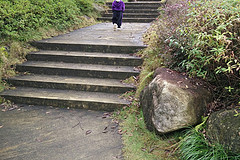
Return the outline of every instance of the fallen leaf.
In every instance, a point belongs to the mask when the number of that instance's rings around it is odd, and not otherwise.
[[[146,152],[146,149],[144,148],[140,149],[145,152]]]
[[[86,135],[93,133],[91,132],[93,131],[90,130],[86,131]]]
[[[118,130],[118,134],[122,135],[123,131],[122,133],[122,130]]]
[[[1,129],[3,126],[0,126]]]
[[[109,127],[105,127],[102,133],[107,133],[108,132],[107,129]]]
[[[101,133],[107,133],[109,131],[105,130]]]
[[[103,119],[106,118],[110,117],[112,115],[109,113],[104,113],[102,116]]]
[[[178,81],[177,83],[179,84],[183,82],[184,81]]]
[[[155,149],[156,148],[151,148],[149,151],[149,153],[153,152]]]
[[[127,132],[128,131],[118,130],[118,134],[121,135]]]

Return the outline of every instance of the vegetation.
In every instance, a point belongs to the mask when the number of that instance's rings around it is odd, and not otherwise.
[[[169,4],[160,9],[161,14],[158,20],[153,23],[144,36],[145,43],[148,44],[148,48],[138,53],[145,59],[143,64],[136,95],[138,97],[145,86],[151,81],[154,70],[158,67],[168,67],[180,72],[184,72],[191,77],[196,77],[208,82],[213,91],[214,101],[208,109],[209,113],[219,109],[228,107],[235,108],[240,104],[240,38],[240,13],[240,2],[237,0],[213,0],[209,1],[203,0],[180,0],[175,3]],[[193,159],[239,159],[239,156],[233,154],[226,150],[219,144],[212,144],[205,138],[204,133],[200,130],[193,129],[184,135],[181,141],[177,142],[178,138],[174,138],[176,144],[174,148],[170,148],[171,153],[177,148],[182,160]],[[153,140],[148,138],[154,136],[145,134],[147,131],[144,125],[140,125],[142,118],[141,112],[135,103],[131,109],[127,108],[121,114],[125,115],[123,126],[127,133],[122,136],[126,144],[131,144],[134,148],[125,146],[125,150],[136,155],[143,155],[143,151],[135,148],[152,148],[148,144],[155,142],[154,145],[163,144],[172,146],[170,144],[164,143],[167,139],[158,138]],[[156,147],[155,151],[159,152],[158,159],[167,159],[174,158],[179,159],[174,154],[169,157],[164,157],[164,151],[161,150],[161,147]],[[148,152],[138,159],[157,159],[153,155]],[[149,143],[139,144],[146,139]],[[138,128],[138,134],[133,133]],[[125,155],[131,158],[131,155]],[[137,117],[135,119],[130,117]],[[179,143],[180,145],[176,148]]]
[[[46,1],[42,0],[37,1],[33,0],[15,0],[11,1],[8,0],[0,2],[0,36],[2,41],[11,40],[26,41],[34,39],[36,36],[40,36],[38,30],[43,27],[52,27],[58,30],[63,30],[78,24],[81,22],[80,16],[87,15],[91,14],[93,10],[92,1],[78,0],[61,0],[57,1],[51,0]]]
[[[184,27],[180,27],[177,31],[178,36],[172,38],[170,41],[174,41],[175,45],[175,50],[179,51],[174,57],[175,63],[181,70],[185,70],[191,76],[196,76],[207,80],[211,84],[213,85],[215,94],[215,101],[218,102],[219,108],[227,107],[232,104],[237,105],[240,100],[240,48],[240,41],[239,37],[240,33],[240,2],[237,0],[220,0],[206,1],[200,0],[191,4],[188,13],[189,11],[187,22]]]
[[[240,63],[239,56],[240,41],[239,36],[240,32],[239,25],[240,27],[239,15],[240,9],[238,0],[214,0],[210,1],[200,0],[194,1],[182,1],[162,9],[162,15],[149,30],[145,37],[146,41],[150,47],[143,54],[146,58],[144,66],[144,70],[141,76],[143,80],[147,73],[152,72],[156,67],[163,66],[169,67],[178,71],[185,72],[192,77],[199,77],[205,80],[211,84],[213,88],[215,99],[215,108],[221,108],[226,107],[232,104],[238,105],[240,98]],[[144,87],[144,81],[141,81]],[[139,93],[142,87],[140,87]]]
[[[198,132],[194,129],[192,130],[191,130],[186,134],[184,139],[182,140],[180,144],[181,158],[183,160],[235,160],[240,159],[240,155],[234,154],[230,152],[225,150],[222,145],[218,144],[219,143],[211,144],[206,139],[203,134]]]

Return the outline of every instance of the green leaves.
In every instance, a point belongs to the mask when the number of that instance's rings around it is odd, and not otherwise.
[[[190,76],[196,76],[208,80],[212,85],[216,85],[217,90],[220,94],[220,99],[225,100],[229,103],[237,103],[240,99],[240,90],[238,85],[240,82],[240,76],[239,72],[240,66],[240,41],[239,37],[240,33],[240,2],[237,0],[214,0],[210,1],[200,0],[191,2],[188,12],[188,19],[186,24],[181,26],[178,33],[181,37],[175,36],[175,39],[181,44],[178,46],[184,46],[184,50],[185,54],[179,55],[175,60],[182,64],[182,68],[186,70]],[[181,40],[183,39],[187,40],[184,42]],[[231,85],[231,88],[227,87]]]
[[[81,15],[85,15],[90,13],[93,10],[92,1],[80,0],[57,0],[59,1],[50,0],[46,1],[47,0],[5,0],[0,2],[0,37],[3,39],[8,39],[15,40],[26,41],[31,38],[26,34],[41,27],[51,26],[58,29],[58,30],[62,30],[67,28],[75,24],[79,23],[78,17]]]
[[[9,56],[7,51],[6,51],[4,47],[1,47],[0,50],[0,64],[4,62],[8,57]]]

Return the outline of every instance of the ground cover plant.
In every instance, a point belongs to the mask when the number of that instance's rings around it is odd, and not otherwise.
[[[183,160],[236,160],[240,159],[240,155],[239,154],[235,154],[228,151],[221,145],[217,143],[209,143],[208,141],[203,134],[199,132],[194,129],[192,129],[186,134],[184,138],[180,143],[179,148],[180,146],[181,158]]]

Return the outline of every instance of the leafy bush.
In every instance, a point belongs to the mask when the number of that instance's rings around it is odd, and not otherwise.
[[[205,79],[212,84],[215,88],[216,101],[224,101],[225,105],[236,104],[240,101],[240,37],[240,2],[237,0],[213,0],[209,1],[201,0],[191,2],[188,12],[188,18],[186,23],[177,30],[177,34],[171,39],[174,43],[174,45],[169,43],[169,46],[179,51],[174,54],[175,58],[175,62],[182,70],[186,70],[190,76],[196,76]]]
[[[79,15],[89,14],[93,10],[92,1],[78,0],[59,0],[57,1],[51,0],[45,1],[47,0],[5,0],[0,2],[0,34],[1,40],[8,39],[14,40],[27,41],[32,35],[31,33],[42,27],[51,26],[60,30],[66,29],[72,25],[80,23]],[[35,32],[36,35],[39,32]]]
[[[185,72],[192,77],[199,77],[209,82],[213,88],[215,100],[211,107],[214,109],[221,108],[231,105],[238,105],[240,102],[240,38],[240,2],[237,0],[213,0],[209,1],[201,0],[184,0],[177,3],[178,4],[168,5],[161,9],[161,15],[157,21],[150,28],[145,36],[145,41],[149,46],[145,54],[147,65],[144,65],[143,72],[145,72],[145,68],[150,68],[143,77],[154,70],[157,67],[152,67],[151,61],[147,62],[149,60],[154,60],[159,59],[158,64],[154,63],[154,66],[163,66],[171,68],[181,72]],[[144,67],[149,65],[150,67]]]

